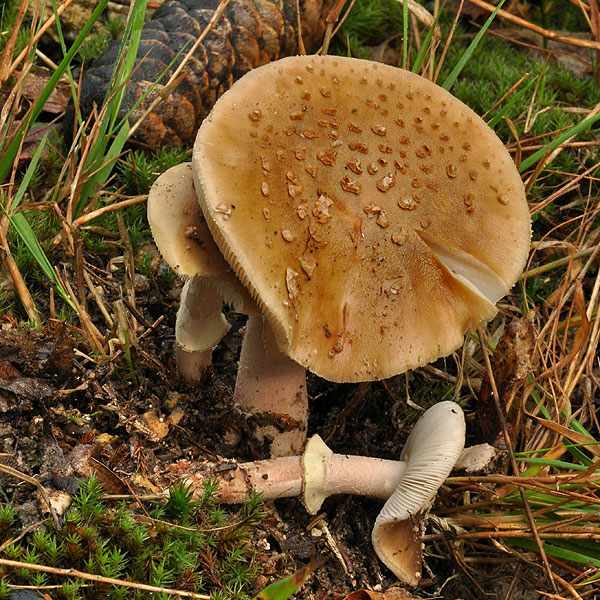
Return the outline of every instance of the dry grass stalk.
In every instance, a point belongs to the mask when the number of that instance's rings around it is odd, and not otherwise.
[[[514,24],[539,34],[547,39],[572,45],[596,50],[600,50],[600,42],[583,39],[575,37],[565,36],[538,26],[522,18],[512,14],[501,8],[498,12],[498,16]],[[491,13],[496,10],[496,6],[482,0],[467,0],[471,3]]]
[[[68,577],[87,580],[109,585],[121,586],[155,593],[167,594],[187,598],[193,598],[201,600],[210,600],[210,596],[182,590],[154,586],[146,584],[113,578],[105,577],[72,569],[66,569],[16,561],[0,558],[0,565],[17,568],[21,568]]]

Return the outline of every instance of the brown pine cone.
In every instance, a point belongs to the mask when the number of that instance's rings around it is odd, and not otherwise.
[[[149,115],[133,137],[136,142],[152,149],[191,145],[201,122],[210,111],[216,99],[240,77],[253,68],[266,63],[298,52],[297,16],[295,0],[231,0],[224,14],[206,37],[184,69],[185,76],[173,93],[169,96]],[[166,0],[156,11],[150,21],[144,26],[136,62],[137,67],[128,83],[120,116],[124,116],[129,109],[152,85],[170,63],[175,60],[161,80],[128,119],[134,124],[161,90],[186,53],[209,22],[218,4],[218,0]],[[121,41],[117,39],[93,64],[83,75],[80,99],[82,114],[89,115],[95,103],[99,107],[103,102],[118,54]],[[307,51],[312,51],[320,41],[325,27],[325,19],[334,0],[299,0],[301,15],[303,41]],[[72,115],[65,118],[66,129],[71,125]]]

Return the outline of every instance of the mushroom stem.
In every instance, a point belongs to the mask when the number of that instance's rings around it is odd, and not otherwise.
[[[176,356],[178,371],[181,377],[190,383],[196,383],[202,381],[211,362],[213,349],[229,330],[230,326],[222,314],[223,294],[208,282],[207,278],[195,276],[187,280],[182,291],[180,307],[176,319]]]
[[[187,482],[191,484],[193,489],[200,489],[203,481],[207,479],[217,480],[218,485],[217,495],[221,503],[240,503],[246,500],[251,490],[262,494],[265,500],[301,496],[305,484],[304,469],[301,456],[288,456],[233,465],[231,470],[217,470],[186,475]],[[350,455],[332,454],[327,461],[327,477],[323,484],[328,490],[327,496],[337,494],[350,494],[385,499],[389,498],[396,488],[406,468],[406,463],[398,461]]]
[[[437,404],[425,412],[413,429],[402,452],[400,461],[334,454],[317,434],[308,441],[303,457],[293,456],[241,464],[233,463],[228,471],[221,468],[216,472],[198,472],[184,477],[197,489],[205,478],[218,479],[218,495],[221,501],[234,503],[243,501],[251,490],[262,493],[265,499],[297,496],[302,494],[305,506],[310,513],[315,514],[328,496],[341,493],[349,493],[387,499],[375,522],[372,534],[373,547],[381,561],[403,582],[416,586],[421,576],[421,543],[426,514],[437,491],[447,477],[463,451],[465,435],[464,415],[459,405],[446,401]]]
[[[303,474],[300,456],[288,456],[239,464],[233,463],[229,470],[217,469],[208,469],[185,475],[186,482],[191,485],[193,490],[201,494],[203,481],[209,480],[216,481],[218,485],[217,496],[221,503],[240,503],[245,501],[251,491],[261,493],[265,500],[299,496],[302,491]]]
[[[305,368],[281,353],[273,342],[266,350],[264,337],[266,332],[263,317],[259,315],[251,315],[248,319],[242,347],[233,401],[252,413],[258,423],[254,433],[259,443],[270,439],[270,456],[275,457],[288,456],[301,453],[306,439],[308,404]]]
[[[326,485],[330,495],[343,494],[361,495],[383,499],[389,498],[397,487],[406,469],[406,463],[401,461],[359,456],[333,454],[326,460],[326,470],[327,474]]]

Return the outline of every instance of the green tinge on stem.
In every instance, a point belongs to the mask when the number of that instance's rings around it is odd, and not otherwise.
[[[483,36],[493,21],[505,1],[506,0],[501,0],[494,11],[491,14],[471,43],[463,55],[447,78],[440,86],[449,91],[452,87],[455,81],[475,50],[479,44]]]

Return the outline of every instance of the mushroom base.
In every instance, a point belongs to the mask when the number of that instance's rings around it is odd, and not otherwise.
[[[266,351],[264,339],[265,326],[262,316],[249,316],[243,341],[233,401],[253,415],[250,422],[256,424],[252,432],[258,442],[262,444],[266,441],[270,444],[270,456],[275,457],[297,455],[302,452],[306,439],[308,408],[305,368],[279,352],[272,343]]]

